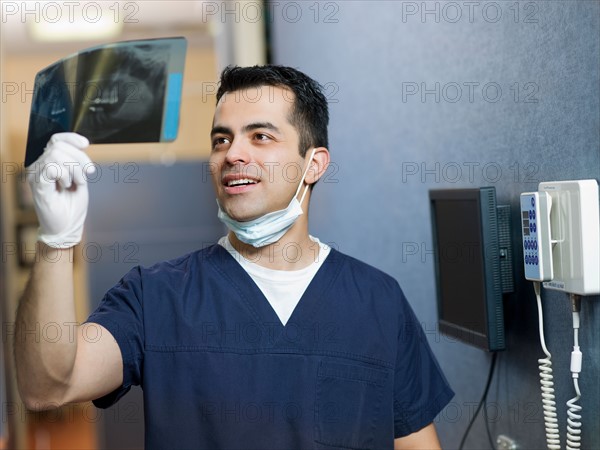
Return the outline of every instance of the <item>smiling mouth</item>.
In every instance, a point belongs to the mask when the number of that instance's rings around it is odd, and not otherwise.
[[[228,187],[244,186],[256,184],[258,183],[258,181],[246,178],[242,178],[242,179],[231,180],[223,184]]]

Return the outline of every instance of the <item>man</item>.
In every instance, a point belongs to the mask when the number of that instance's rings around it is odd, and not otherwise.
[[[212,150],[210,160],[219,216],[231,231],[218,244],[148,268],[135,267],[112,289],[86,323],[78,328],[78,339],[49,343],[17,338],[16,351],[19,386],[28,408],[38,409],[92,399],[99,408],[112,405],[134,385],[143,386],[147,448],[244,448],[253,449],[398,448],[440,448],[432,420],[453,395],[397,282],[384,273],[324,245],[308,234],[308,208],[314,185],[325,172],[329,162],[327,135],[328,106],[319,84],[297,70],[278,66],[226,69],[222,74],[211,134]],[[35,266],[18,312],[18,331],[36,322],[74,323],[71,265],[64,252],[80,238],[88,200],[83,170],[70,178],[64,176],[51,183],[32,180],[40,223],[40,250],[47,253]],[[79,135],[54,136],[40,161],[76,161],[84,168],[86,140]]]

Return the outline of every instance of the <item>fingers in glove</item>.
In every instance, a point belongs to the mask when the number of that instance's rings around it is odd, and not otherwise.
[[[87,154],[83,151],[65,142],[59,142],[52,147],[47,158],[59,163],[61,170],[59,175],[56,180],[62,188],[68,189],[72,187],[73,182],[77,185],[83,185],[87,183],[86,176],[96,170],[95,166]]]
[[[68,189],[73,186],[73,182],[77,185],[83,185],[87,181],[85,175],[95,173],[95,167],[90,159],[83,150],[90,144],[87,138],[76,133],[55,133],[49,141],[41,157],[29,168],[27,177],[30,184],[35,191],[51,195],[57,188],[57,182],[61,189]]]
[[[90,143],[88,139],[81,135],[77,133],[69,132],[64,132],[62,133],[55,133],[50,139],[48,143],[47,148],[48,148],[60,142],[64,142],[82,150],[88,147]]]

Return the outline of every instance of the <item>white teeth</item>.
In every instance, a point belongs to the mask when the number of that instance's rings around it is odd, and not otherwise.
[[[238,180],[233,180],[228,182],[228,187],[230,187],[243,184],[256,184],[257,182],[253,180],[249,179],[236,179]]]

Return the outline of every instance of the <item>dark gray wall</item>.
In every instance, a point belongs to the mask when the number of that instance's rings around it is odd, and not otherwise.
[[[532,285],[523,281],[518,214],[519,193],[537,189],[539,181],[595,178],[599,177],[600,119],[599,89],[600,69],[600,2],[594,1],[478,2],[339,1],[335,2],[273,2],[270,6],[272,62],[298,67],[325,85],[331,103],[330,148],[335,168],[316,189],[311,214],[313,234],[397,277],[425,328],[435,352],[457,395],[436,421],[444,448],[456,448],[483,390],[491,356],[437,333],[432,245],[427,197],[430,188],[496,186],[499,203],[512,205],[516,292],[504,299],[509,350],[499,355],[498,364],[487,402],[492,437],[506,433],[524,449],[545,447],[537,359],[543,356],[537,332],[537,313]],[[583,447],[600,449],[600,300],[597,296],[584,299],[580,343],[584,355],[581,379],[583,414]],[[571,314],[567,295],[544,290],[546,340],[553,357],[562,447],[566,433],[566,401],[575,395],[569,372],[569,357],[572,346]],[[477,420],[465,448],[489,448],[483,420]],[[433,12],[422,17],[423,7]],[[424,88],[432,92],[421,96]]]

